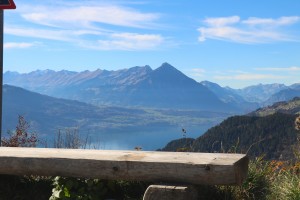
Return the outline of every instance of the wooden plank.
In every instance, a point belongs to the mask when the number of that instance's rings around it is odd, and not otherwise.
[[[0,147],[0,174],[33,175],[58,176],[93,178],[123,180],[138,180],[158,182],[175,182],[193,184],[206,184],[215,185],[240,184],[247,175],[248,165],[248,158],[242,154],[221,154],[199,153],[177,152],[157,152],[135,151],[94,150],[64,149],[28,148],[14,148]]]

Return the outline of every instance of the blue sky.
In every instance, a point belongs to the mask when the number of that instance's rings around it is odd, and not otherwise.
[[[164,62],[169,63],[190,77],[198,81],[207,80],[226,86],[238,88],[261,83],[283,83],[287,85],[300,82],[300,1],[296,0],[192,0],[186,1],[178,0],[61,0],[14,0],[17,6],[16,10],[5,10],[4,41],[4,71],[29,72],[38,69],[66,70],[77,71],[103,69],[114,70],[138,66],[150,65],[154,69],[158,67]]]

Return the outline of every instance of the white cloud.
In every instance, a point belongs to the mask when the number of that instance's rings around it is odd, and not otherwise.
[[[191,69],[189,74],[193,77],[203,77],[206,71],[205,69],[199,68],[195,68]]]
[[[89,49],[100,50],[148,50],[153,49],[159,46],[166,41],[164,39],[161,35],[153,34],[148,34],[126,33],[113,33],[109,34],[98,31],[90,30],[63,30],[57,31],[45,29],[16,28],[6,27],[5,29],[5,33],[8,34],[25,37],[31,37],[50,40],[54,40],[66,42]],[[94,36],[103,39],[94,40],[90,40],[82,38],[86,35],[94,35]]]
[[[18,28],[12,27],[5,27],[4,29],[4,33],[7,34],[24,37],[31,37],[36,38],[53,40],[64,41],[73,41],[71,36],[75,36],[77,31],[59,30],[57,30],[39,29],[35,28],[28,28],[16,27]]]
[[[300,20],[300,17],[298,16],[291,16],[289,17],[281,17],[277,19],[267,18],[261,18],[251,17],[246,20],[245,19],[242,23],[250,25],[262,25],[279,26],[290,25],[296,23]]]
[[[212,18],[208,18],[204,20],[204,24],[205,23],[209,26],[217,27],[221,27],[232,24],[238,23],[240,21],[240,17],[238,16],[230,16],[232,17],[228,17]]]
[[[88,47],[103,50],[140,50],[153,49],[162,44],[164,41],[163,37],[159,35],[149,34],[145,34],[125,33],[115,33],[117,34],[112,34],[109,39],[103,40],[98,40],[98,42],[92,46]]]
[[[201,32],[201,36],[199,37],[199,41],[204,42],[207,38],[212,39],[213,39],[229,41],[241,43],[260,43],[275,40],[280,40],[284,39],[283,36],[275,32],[266,32],[262,31],[254,33],[255,32],[244,31],[244,30],[233,27],[215,27],[211,28],[201,28],[197,29]]]
[[[20,42],[22,43],[6,42],[8,43],[4,43],[4,49],[8,49],[19,48],[19,49],[22,48],[20,49],[25,48],[29,48],[37,45],[35,44],[37,43],[30,43]]]
[[[91,26],[98,27],[94,24],[98,23],[118,26],[122,26],[140,28],[149,28],[154,25],[154,22],[159,19],[160,15],[155,13],[143,13],[133,9],[116,5],[85,6],[77,6],[75,7],[70,7],[61,9],[57,8],[45,7],[39,7],[39,9],[30,10],[21,14],[24,19],[33,23],[51,26],[57,27],[61,27],[66,25],[70,26],[93,27]]]
[[[106,2],[106,4],[94,2],[90,2],[89,6],[85,6],[86,2],[78,1],[74,4],[70,4],[66,1],[61,1],[68,6],[55,6],[58,2],[54,2],[46,6],[31,6],[30,10],[27,5],[21,5],[18,11],[21,17],[27,21],[28,26],[9,25],[5,26],[5,34],[16,35],[14,36],[37,38],[45,40],[53,40],[66,42],[81,47],[97,50],[147,50],[156,48],[165,43],[165,38],[159,34],[151,33],[146,33],[150,30],[158,27],[156,22],[161,16],[156,13],[145,13],[129,7],[122,6],[112,2]],[[124,27],[129,27],[133,32],[122,31]]]
[[[290,67],[286,67],[278,68],[273,67],[272,69],[272,67],[268,68],[255,68],[255,70],[262,71],[278,71],[291,72],[300,71],[300,67],[294,66]]]
[[[232,16],[230,17],[212,18],[208,18],[203,21],[206,26],[203,26],[197,29],[200,33],[198,40],[202,42],[208,39],[212,39],[228,41],[240,43],[250,44],[257,43],[266,43],[280,41],[292,41],[299,40],[299,37],[293,36],[286,33],[280,29],[282,26],[291,25],[296,23],[300,21],[300,17],[296,16],[285,17],[281,17],[277,19],[267,18],[256,18],[252,17],[245,20],[241,20],[239,16]]]

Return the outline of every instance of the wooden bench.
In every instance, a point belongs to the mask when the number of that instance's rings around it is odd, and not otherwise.
[[[200,184],[211,185],[230,185],[241,184],[247,175],[249,159],[243,154],[230,154],[174,152],[158,152],[136,151],[93,150],[69,149],[24,148],[14,148],[0,147],[0,174],[27,175],[61,176],[68,177],[96,178],[100,179],[119,180],[135,180],[148,181],[158,183],[167,183],[170,185],[153,185],[148,188],[143,199],[158,199],[154,194],[159,194],[161,199],[174,199],[174,194],[177,199],[191,199],[196,199],[193,194],[196,191],[189,185],[196,185]],[[176,184],[173,186],[169,183]],[[166,198],[162,198],[165,194]],[[167,195],[173,195],[172,197]]]

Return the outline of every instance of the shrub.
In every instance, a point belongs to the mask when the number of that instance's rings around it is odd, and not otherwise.
[[[271,186],[272,168],[269,161],[263,161],[262,157],[259,157],[249,163],[249,170],[247,178],[244,182],[240,187],[236,187],[234,191],[237,200],[238,199],[253,199],[253,200],[257,199],[262,200],[267,199],[267,197],[271,192]]]
[[[48,200],[51,195],[51,194],[52,184],[51,186],[52,181],[50,177],[32,177],[24,176],[4,175],[0,175],[0,199],[3,200]]]
[[[0,176],[0,199],[3,200],[44,200],[48,199],[51,194],[51,187],[52,189],[51,182],[52,182],[50,177],[28,176],[1,175]],[[37,135],[34,133],[29,131],[30,127],[29,123],[25,119],[24,117],[19,115],[18,118],[18,123],[16,127],[15,131],[8,131],[8,137],[1,140],[2,146],[9,147],[36,147],[39,141]]]
[[[53,182],[54,187],[52,191],[52,195],[49,200],[58,200],[73,199],[91,200],[112,199],[110,198],[117,199],[129,200],[137,199],[141,199],[145,191],[149,184],[144,183],[135,181],[136,182],[122,181],[114,181],[94,179],[67,178],[61,177],[56,177]]]
[[[23,116],[19,115],[18,118],[18,123],[14,132],[10,131],[8,131],[9,138],[6,138],[5,137],[1,140],[2,146],[7,147],[36,147],[38,142],[38,139],[36,134],[34,133],[30,133],[29,130],[30,126]]]

